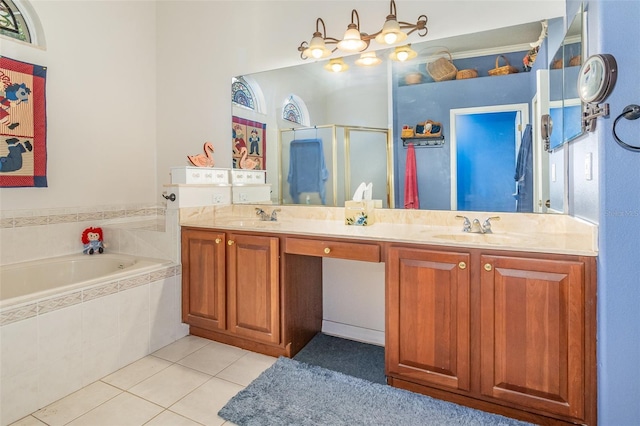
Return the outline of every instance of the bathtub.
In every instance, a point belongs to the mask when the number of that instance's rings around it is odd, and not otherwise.
[[[181,323],[181,283],[180,266],[174,262],[120,254],[105,253],[90,255],[78,254],[0,266],[0,398],[2,405],[0,412],[0,425],[9,424],[132,363],[188,334],[188,326]]]
[[[105,253],[92,255],[77,254],[0,266],[0,309],[36,300],[46,299],[56,295],[87,288],[107,282],[116,281],[125,277],[146,273],[159,269],[168,267],[172,261],[146,258],[122,254]]]

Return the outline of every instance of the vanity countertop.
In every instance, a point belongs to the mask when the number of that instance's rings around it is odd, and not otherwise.
[[[449,211],[382,209],[375,209],[375,223],[368,226],[350,226],[344,224],[344,209],[338,207],[249,205],[231,205],[180,209],[180,225],[184,226],[225,230],[261,232],[318,237],[322,236],[338,238],[461,247],[592,256],[597,256],[597,226],[579,219],[564,215],[549,215],[518,213],[454,212]],[[472,220],[477,218],[482,222],[489,216],[500,216],[499,220],[492,221],[493,234],[462,233],[462,219],[456,218],[459,214]],[[269,214],[276,208],[278,221],[261,221],[255,212],[255,208],[262,208]]]

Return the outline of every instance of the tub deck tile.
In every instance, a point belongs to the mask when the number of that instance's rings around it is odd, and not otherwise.
[[[118,281],[114,281],[109,283],[88,289],[83,290],[83,300],[84,302],[95,299],[112,294],[118,292]]]
[[[150,282],[154,282],[160,280],[172,277],[176,275],[176,268],[177,267],[174,266],[160,270],[151,272],[150,275]]]
[[[150,274],[147,273],[142,275],[122,280],[119,281],[119,290],[122,291],[136,287],[141,285],[150,284]]]
[[[60,309],[77,304],[82,303],[82,291],[77,291],[69,294],[44,300],[38,302],[38,314],[42,314]]]
[[[6,325],[33,317],[35,317],[38,313],[38,307],[36,302],[31,304],[27,305],[16,308],[3,311],[0,315],[0,326]]]

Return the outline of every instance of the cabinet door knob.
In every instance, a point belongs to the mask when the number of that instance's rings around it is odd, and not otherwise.
[[[324,252],[325,254],[329,254],[331,250],[330,248],[326,247],[325,249],[324,247]]]
[[[228,240],[227,244],[230,246],[234,244],[234,241],[232,240]]]
[[[463,270],[466,269],[467,266],[465,262],[459,262],[459,265],[458,263],[459,268]]]
[[[492,269],[492,265],[488,263],[484,265],[484,269],[487,271],[491,271]]]
[[[216,244],[219,244],[222,240],[220,238],[216,238],[215,241]]]

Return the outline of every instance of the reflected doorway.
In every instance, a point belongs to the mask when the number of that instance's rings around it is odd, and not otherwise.
[[[451,110],[451,205],[453,210],[475,211],[515,212],[517,208],[517,185],[515,178],[517,156],[524,128],[528,122],[528,104],[516,104],[484,107],[455,109]]]

